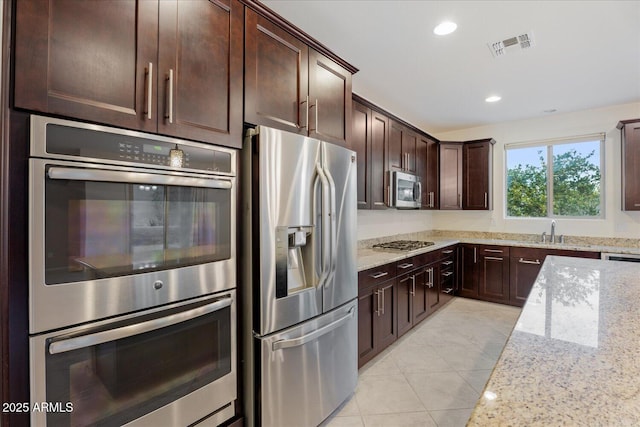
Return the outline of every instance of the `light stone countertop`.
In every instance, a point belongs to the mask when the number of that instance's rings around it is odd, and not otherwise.
[[[585,244],[571,243],[547,243],[513,240],[493,239],[473,238],[463,237],[458,239],[418,235],[416,236],[409,236],[409,239],[433,241],[436,245],[414,251],[406,252],[395,252],[372,249],[370,244],[366,247],[359,247],[357,253],[357,267],[358,271],[365,270],[427,252],[439,249],[446,246],[459,243],[464,243],[475,244],[548,249],[586,251],[640,255],[640,248],[632,247],[610,246]],[[382,241],[388,241],[406,238],[408,236],[396,236],[398,237],[379,239]]]
[[[635,426],[640,425],[640,264],[635,263],[549,256],[544,263],[520,316],[473,412],[467,426]]]
[[[359,248],[357,252],[357,267],[358,271],[361,271],[376,267],[396,261],[424,253],[440,249],[447,246],[459,243],[459,240],[435,239],[421,239],[432,241],[436,244],[413,251],[401,252],[388,251],[369,248]]]

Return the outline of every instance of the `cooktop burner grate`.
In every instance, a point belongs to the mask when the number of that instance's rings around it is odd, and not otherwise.
[[[410,251],[415,250],[434,245],[434,242],[424,241],[402,240],[394,241],[372,245],[374,249],[386,250],[401,251]]]

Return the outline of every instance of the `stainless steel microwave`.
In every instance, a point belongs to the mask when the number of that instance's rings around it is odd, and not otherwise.
[[[391,172],[392,202],[392,206],[401,209],[419,209],[421,205],[421,196],[422,192],[420,179],[421,178],[415,175],[402,172]]]

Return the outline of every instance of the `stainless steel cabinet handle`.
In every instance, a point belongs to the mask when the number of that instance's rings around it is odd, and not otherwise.
[[[373,292],[376,298],[376,306],[374,312],[379,318],[380,314],[380,298],[379,291],[377,290]]]
[[[486,191],[484,194],[484,207],[487,208],[488,206],[488,194]]]
[[[444,261],[442,264],[445,266],[447,266],[453,264],[453,261]]]
[[[453,250],[443,250],[442,253],[445,254],[449,254],[453,253]]]
[[[306,105],[306,120],[304,125],[298,125],[297,128],[299,129],[308,128],[309,112],[309,98],[307,94],[305,101],[303,101],[299,104],[303,104]]]
[[[148,67],[145,74],[147,79],[147,84],[146,111],[147,119],[152,120],[152,105],[153,99],[152,101],[153,75],[153,63],[149,61]]]
[[[452,288],[447,288],[445,289],[441,292],[448,294],[452,293],[454,289]]]
[[[166,80],[168,89],[168,111],[165,115],[165,117],[171,125],[173,122],[173,69],[170,69]]]
[[[210,304],[175,314],[114,329],[52,342],[49,347],[49,354],[56,354],[84,348],[148,332],[187,321],[222,309],[231,305],[234,299],[231,296],[228,295]]]
[[[412,286],[410,293],[410,295],[415,296],[415,276],[411,276]]]
[[[227,189],[231,189],[231,182],[225,180],[166,175],[139,172],[111,170],[106,170],[59,167],[50,167],[48,171],[48,177],[51,179],[59,179],[89,181],[133,183],[201,187],[208,188]]]
[[[452,272],[448,271],[450,272],[446,272],[442,273],[443,276],[448,277],[452,275],[454,273]]]
[[[387,288],[383,288],[380,290],[381,294],[381,314],[384,315],[385,309],[385,293]]]
[[[398,264],[398,268],[405,269],[412,267],[413,267],[413,263],[404,263],[399,265]]]
[[[640,203],[636,203],[635,202],[634,207],[640,207]]]
[[[369,275],[371,278],[376,279],[383,277],[389,274],[387,273],[389,272],[376,272],[378,273],[373,273]]]
[[[485,260],[502,261],[505,259],[498,257],[484,256]]]
[[[288,348],[301,346],[318,338],[338,328],[348,321],[355,314],[355,307],[352,307],[346,315],[341,318],[326,325],[310,333],[294,339],[279,340],[272,343],[272,350],[275,351]]]
[[[435,207],[435,194],[434,192],[430,192],[430,207],[433,208]]]
[[[477,263],[477,249],[478,248],[474,247],[474,263]]]
[[[429,274],[428,285],[429,288],[433,288],[434,284],[434,271],[433,267],[432,267],[427,270]]]
[[[484,249],[485,252],[494,253],[503,253],[503,250],[491,249]]]
[[[316,97],[315,103],[313,106],[313,107],[315,110],[315,121],[314,126],[316,127],[312,129],[310,126],[308,128],[309,132],[318,132],[319,127],[318,124],[318,100]]]
[[[540,260],[536,259],[535,261],[528,260],[522,259],[524,258],[519,258],[518,262],[521,263],[526,264],[530,264],[539,265],[541,264]]]

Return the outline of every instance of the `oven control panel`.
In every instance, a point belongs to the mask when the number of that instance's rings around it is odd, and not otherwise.
[[[235,157],[232,150],[194,142],[178,140],[144,133],[95,125],[88,125],[69,121],[32,116],[32,120],[38,120],[45,123],[46,144],[45,151],[48,155],[72,156],[80,160],[113,163],[124,163],[134,165],[147,165],[160,166],[174,169],[187,169],[219,173],[234,173],[233,161]]]

